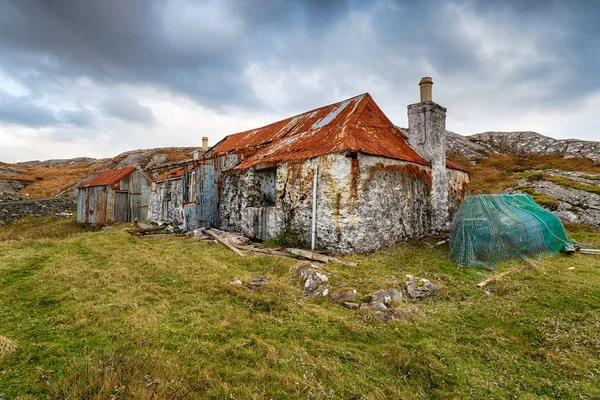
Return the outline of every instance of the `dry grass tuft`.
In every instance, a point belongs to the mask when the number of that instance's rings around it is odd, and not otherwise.
[[[8,355],[16,350],[16,345],[10,340],[5,337],[1,336],[0,337],[0,360],[1,360]]]

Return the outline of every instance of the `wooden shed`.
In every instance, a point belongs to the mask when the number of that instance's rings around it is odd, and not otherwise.
[[[125,168],[110,170],[96,176],[78,187],[78,210],[77,219],[79,223],[98,224],[110,224],[114,222],[130,222],[136,219],[140,221],[147,220],[150,191],[152,180],[139,168],[132,166]]]

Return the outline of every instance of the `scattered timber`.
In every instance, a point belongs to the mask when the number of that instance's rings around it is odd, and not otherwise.
[[[290,258],[290,253],[280,251],[272,249],[259,248],[252,246],[238,245],[240,246],[235,246],[238,248],[243,250],[257,253],[262,254],[272,255]]]
[[[227,241],[226,239],[221,237],[215,232],[211,229],[207,229],[209,230],[205,230],[205,232],[221,243],[223,244],[236,253],[242,257],[244,257],[245,253],[240,250]]]
[[[581,254],[596,255],[600,255],[600,250],[598,249],[586,249],[582,248],[578,250]]]
[[[503,278],[503,277],[512,273],[520,271],[523,267],[514,267],[509,269],[491,277],[483,281],[482,281],[476,285],[479,288],[485,287],[488,284],[492,282],[497,281]]]
[[[143,234],[161,231],[166,229],[166,225],[162,227],[148,228],[141,228],[135,229],[127,228],[123,230],[133,236],[137,234]]]
[[[184,235],[178,234],[153,234],[149,235],[141,235],[140,238],[145,239],[152,239],[167,238],[180,237],[184,237]]]
[[[344,265],[354,267],[358,265],[356,263],[348,262],[329,256],[311,251],[293,248],[285,249],[292,254],[303,257],[309,259],[326,263],[332,262],[337,263]]]

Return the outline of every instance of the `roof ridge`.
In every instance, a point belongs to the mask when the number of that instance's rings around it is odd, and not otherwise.
[[[356,126],[369,101],[373,101],[372,96],[367,92],[362,95],[363,97],[354,107],[350,114],[350,116],[346,118],[342,130],[342,135],[344,139],[343,147],[349,148],[352,150],[357,150]],[[350,120],[353,120],[355,129],[349,132],[348,127]],[[360,106],[360,111],[356,112]],[[356,118],[352,117],[356,116]],[[354,134],[347,134],[352,133]]]
[[[282,122],[288,120],[292,120],[295,118],[320,110],[324,108],[333,106],[362,96],[369,95],[370,98],[369,92],[367,92],[354,96],[353,96],[343,100],[334,102],[311,109],[279,120],[270,123],[263,126],[253,128],[231,134],[226,136],[225,139],[236,135],[245,133],[265,128]]]

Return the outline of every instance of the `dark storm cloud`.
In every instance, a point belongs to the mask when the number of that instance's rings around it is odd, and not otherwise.
[[[0,4],[0,46],[10,49],[15,56],[9,57],[4,67],[24,79],[29,75],[43,76],[47,79],[75,78],[85,76],[102,83],[126,82],[156,84],[186,94],[210,106],[217,107],[226,103],[249,105],[256,101],[248,84],[243,78],[243,71],[248,61],[268,57],[279,43],[277,39],[297,17],[311,29],[326,29],[331,20],[343,16],[346,5],[345,1],[315,2],[305,5],[293,2],[281,1],[261,5],[249,2],[225,1],[212,2],[180,1],[169,2],[132,0],[123,2],[117,1],[13,1]],[[27,60],[27,69],[22,69],[23,63],[10,62],[19,58]]]
[[[152,86],[169,93],[184,94],[206,107],[219,110],[233,106],[263,110],[265,105],[248,75],[248,67],[257,64],[267,68],[265,72],[291,71],[299,75],[283,88],[294,92],[291,100],[281,106],[297,111],[320,104],[323,99],[334,101],[339,94],[355,95],[356,86],[369,91],[368,78],[390,87],[390,92],[414,91],[414,83],[422,74],[434,72],[468,101],[503,104],[503,112],[528,107],[561,107],[600,90],[600,31],[598,3],[591,1],[447,1],[385,0],[370,2],[354,0],[269,1],[117,0],[95,1],[0,1],[0,71],[26,87],[31,95],[1,99],[0,121],[36,127],[54,125],[96,126],[101,119],[92,109],[129,122],[149,124],[155,120],[152,110],[139,104],[134,96],[94,99],[73,109],[55,111],[37,101],[61,89],[66,97],[79,80],[87,79],[100,88],[125,85],[129,88]],[[357,14],[371,16],[368,32],[345,32]],[[298,81],[309,71],[325,71],[312,86]],[[480,86],[488,89],[483,98],[468,99],[465,93],[475,93]],[[528,85],[545,88],[543,95],[527,90]],[[493,33],[485,37],[476,29],[493,29]],[[510,97],[516,89],[526,95]],[[472,19],[460,20],[461,13]]]

